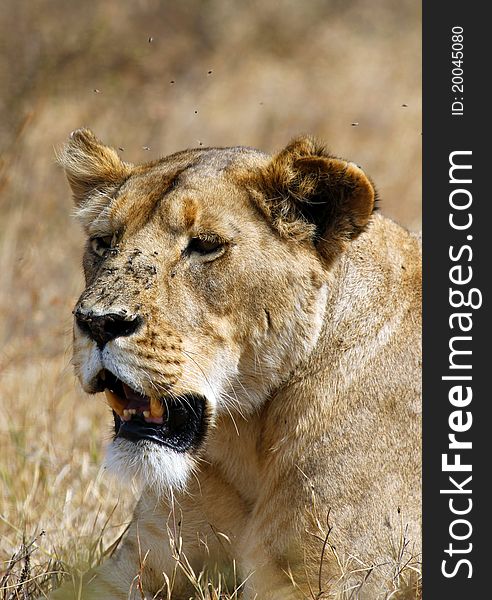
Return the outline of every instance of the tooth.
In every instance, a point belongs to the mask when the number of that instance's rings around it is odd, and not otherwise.
[[[164,408],[162,404],[159,399],[151,397],[150,400],[150,415],[155,418],[161,418],[164,414]]]
[[[124,420],[129,420],[131,419],[131,415],[129,410],[127,409],[126,408],[123,412],[123,416]]]
[[[106,389],[105,394],[109,405],[119,416],[123,416],[124,412],[124,408],[126,405],[120,398],[108,389]]]
[[[136,415],[136,411],[137,413],[136,409],[130,409],[127,411],[131,414],[129,415]]]
[[[143,416],[148,419],[151,415],[150,411],[146,410],[144,411],[143,412]]]

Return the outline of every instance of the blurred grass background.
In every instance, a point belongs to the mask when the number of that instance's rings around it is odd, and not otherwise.
[[[98,471],[111,420],[103,401],[82,395],[70,369],[71,308],[82,287],[80,264],[82,235],[72,218],[68,187],[54,159],[54,151],[76,127],[87,126],[129,161],[145,161],[188,147],[203,145],[248,145],[274,152],[300,133],[312,133],[325,141],[332,152],[361,164],[379,187],[382,212],[413,229],[419,228],[421,211],[421,64],[420,3],[416,0],[242,0],[138,0],[66,2],[59,0],[3,0],[0,21],[0,598],[31,591],[62,566],[83,566],[97,560],[105,544],[116,537],[128,518],[133,497],[120,494]],[[25,554],[30,556],[30,569],[23,574]],[[15,565],[7,561],[20,549]]]

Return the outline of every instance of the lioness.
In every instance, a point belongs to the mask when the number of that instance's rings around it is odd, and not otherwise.
[[[82,597],[93,599],[158,598],[186,599],[193,595],[193,581],[205,569],[231,575],[246,600],[283,600],[302,598],[387,598],[406,576],[403,567],[418,559],[420,538],[420,348],[421,256],[419,240],[391,221],[374,212],[376,196],[372,183],[357,165],[332,156],[309,137],[296,139],[274,157],[246,147],[191,149],[137,167],[121,161],[115,150],[102,144],[89,130],[75,130],[60,157],[73,193],[77,215],[88,237],[83,262],[87,286],[74,308],[74,367],[86,393],[104,392],[114,415],[114,434],[106,463],[128,481],[139,480],[143,490],[132,524],[116,554],[85,579]],[[80,597],[66,587],[54,593],[53,598]]]

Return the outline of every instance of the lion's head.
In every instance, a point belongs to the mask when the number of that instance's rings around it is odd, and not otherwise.
[[[59,156],[74,194],[77,216],[88,235],[83,262],[87,286],[74,308],[74,366],[85,392],[105,392],[114,414],[114,437],[109,454],[109,463],[162,488],[183,485],[195,459],[212,435],[217,416],[226,412],[239,419],[259,407],[269,394],[281,385],[310,352],[318,340],[329,290],[330,268],[334,260],[365,227],[374,208],[375,192],[364,172],[355,165],[330,156],[309,138],[295,140],[274,158],[250,148],[203,148],[183,151],[138,167],[121,161],[115,150],[100,143],[89,130],[76,130]]]

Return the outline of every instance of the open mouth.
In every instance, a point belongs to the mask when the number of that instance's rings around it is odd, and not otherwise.
[[[178,452],[182,452],[198,447],[204,435],[206,427],[205,408],[205,398],[199,395],[189,394],[176,398],[166,396],[158,398],[144,395],[133,389],[107,370],[103,370],[99,375],[99,380],[104,391],[108,402],[113,411],[114,421],[115,438],[124,438],[134,442],[147,441],[166,446]]]

